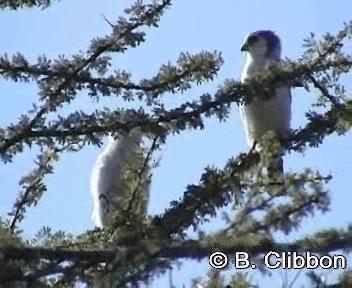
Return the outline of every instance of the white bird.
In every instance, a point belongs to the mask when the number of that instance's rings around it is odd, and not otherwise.
[[[287,133],[290,129],[291,115],[291,92],[289,86],[281,86],[275,89],[275,95],[268,100],[262,99],[256,95],[255,99],[247,105],[240,105],[239,109],[245,132],[248,146],[253,148],[254,142],[258,142],[263,135],[270,130],[280,135]],[[245,80],[250,79],[259,71],[268,65],[273,64],[280,64],[281,58],[281,42],[279,38],[274,32],[267,30],[261,30],[249,34],[245,39],[241,51],[245,51],[247,55],[241,78],[241,82],[245,82]],[[277,172],[283,173],[283,164],[282,157],[278,157]]]
[[[138,174],[145,160],[141,147],[142,135],[139,130],[132,130],[130,134],[122,136],[116,140],[111,136],[108,137],[108,143],[103,152],[99,155],[92,172],[90,182],[91,192],[93,199],[93,211],[91,217],[96,227],[102,228],[108,224],[113,214],[126,209],[135,187],[136,183],[132,183],[138,178]],[[141,176],[145,178],[140,182],[141,189],[137,190],[141,193],[142,200],[138,207],[139,213],[146,214],[150,185],[146,175],[149,174],[149,167],[147,167]]]

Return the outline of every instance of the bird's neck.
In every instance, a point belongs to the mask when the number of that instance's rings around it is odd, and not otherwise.
[[[270,62],[270,59],[264,56],[257,56],[253,57],[253,56],[249,54],[247,55],[246,64],[248,65],[252,65],[260,67],[260,66],[264,66],[266,64]]]
[[[262,56],[253,57],[253,56],[248,54],[246,60],[242,74],[241,78],[242,82],[245,79],[253,77],[254,75],[255,74],[265,66],[271,63],[277,62],[277,60],[269,58]]]
[[[254,76],[257,72],[259,70],[267,63],[268,63],[268,59],[264,57],[252,57],[251,55],[247,55],[246,61],[244,65],[244,68],[242,72],[241,79],[242,81],[248,78],[250,78]]]

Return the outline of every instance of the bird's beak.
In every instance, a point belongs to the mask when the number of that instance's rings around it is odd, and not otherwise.
[[[248,51],[248,44],[246,43],[244,44],[243,44],[241,48],[241,52]]]

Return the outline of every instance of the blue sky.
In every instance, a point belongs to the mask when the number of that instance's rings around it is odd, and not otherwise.
[[[311,32],[320,35],[325,32],[336,32],[342,27],[342,23],[349,20],[352,6],[349,1],[310,0],[282,1],[277,0],[215,1],[176,1],[161,19],[160,27],[149,31],[146,42],[140,47],[118,56],[113,64],[115,69],[126,69],[131,72],[135,80],[152,76],[161,64],[176,60],[181,51],[195,53],[204,50],[218,50],[222,52],[225,62],[215,81],[199,86],[183,95],[167,96],[169,105],[176,105],[187,99],[196,99],[203,91],[213,92],[225,79],[239,77],[244,58],[240,51],[241,42],[247,33],[260,29],[272,29],[281,37],[283,44],[283,56],[295,59],[303,52],[302,41]],[[0,53],[12,54],[18,51],[34,61],[39,54],[45,54],[49,57],[56,57],[61,54],[71,55],[87,47],[91,38],[109,33],[111,29],[103,19],[102,14],[113,22],[132,1],[82,0],[70,1],[64,0],[47,10],[0,11]],[[246,150],[244,134],[240,124],[237,107],[233,107],[232,113],[226,124],[213,120],[207,120],[206,130],[186,132],[170,139],[162,152],[162,163],[154,172],[149,210],[151,214],[160,213],[174,200],[181,196],[187,184],[196,183],[205,166],[210,165],[222,167],[228,158]],[[91,169],[99,152],[99,148],[87,147],[79,153],[64,155],[55,168],[55,173],[47,178],[48,191],[36,209],[30,209],[21,226],[27,236],[33,236],[43,225],[77,234],[93,227],[90,220],[92,203],[89,192],[89,179]],[[299,232],[286,238],[294,239],[323,227],[345,227],[349,220],[350,211],[346,203],[346,194],[350,193],[346,177],[350,172],[352,157],[351,135],[339,138],[333,135],[318,149],[308,149],[304,155],[292,154],[285,158],[286,171],[299,171],[305,167],[311,167],[335,176],[330,185],[332,200],[331,213],[304,221]],[[0,81],[0,127],[4,127],[27,111],[38,98],[35,85]],[[0,164],[0,175],[3,186],[0,205],[0,215],[4,216],[10,209],[18,190],[18,181],[33,165],[34,151],[28,151],[15,157],[14,162],[8,165]],[[304,114],[315,99],[315,94],[309,94],[302,89],[295,89],[293,93],[293,129],[305,124]],[[184,284],[189,285],[189,279],[202,274],[207,265],[194,262],[184,265],[179,272],[174,272],[174,283],[178,288]],[[73,106],[62,110],[63,115],[78,108],[88,110],[95,108],[97,104],[82,93]],[[269,288],[273,282],[278,283],[279,276],[263,280],[261,274],[257,273],[253,275],[254,282]],[[154,282],[153,287],[167,287],[167,276]],[[118,99],[108,98],[103,103],[114,106],[121,104]],[[211,227],[219,227],[219,222],[214,222]]]

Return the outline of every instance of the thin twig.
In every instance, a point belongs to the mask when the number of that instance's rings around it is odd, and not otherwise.
[[[37,184],[38,184],[44,179],[41,177],[39,177],[27,187],[21,197],[21,199],[14,204],[15,210],[14,208],[13,216],[10,223],[9,228],[12,234],[14,231],[21,215],[21,212],[23,208],[27,203],[28,197]],[[46,153],[60,153],[67,149],[72,144],[68,144],[60,148],[49,149],[41,154],[42,156]],[[38,169],[38,173],[42,173],[44,175],[48,173],[46,170],[47,170],[47,166],[46,165],[42,165],[39,163],[35,163],[39,166]]]
[[[112,29],[114,29],[115,26],[108,20],[104,14],[101,15],[103,19],[107,22]]]
[[[115,37],[113,41],[107,41],[104,45],[97,47],[93,53],[87,53],[90,55],[77,67],[72,71],[72,75],[76,75],[90,64],[96,60],[104,53],[116,44],[119,40],[124,38],[129,33],[140,26],[144,24],[145,20],[149,18],[151,15],[159,13],[168,5],[170,1],[164,1],[164,4],[159,5],[154,9],[147,10],[142,17],[130,25],[125,28]],[[49,111],[51,106],[50,103],[53,97],[60,93],[74,78],[65,78],[63,82],[49,95],[48,94],[47,102],[43,104],[37,113],[32,119],[29,125],[20,131],[13,137],[5,140],[3,145],[1,146],[0,150],[4,151],[26,137],[40,118]]]
[[[129,200],[127,208],[127,212],[128,214],[131,210],[132,212],[132,207],[138,193],[138,189],[143,181],[148,181],[145,179],[143,179],[144,174],[149,165],[149,161],[150,161],[152,155],[157,148],[158,147],[157,142],[159,138],[159,136],[155,136],[153,139],[152,145],[151,145],[145,158],[142,166],[139,170],[139,171],[137,175],[137,182]]]
[[[343,108],[343,106],[342,104],[338,102],[337,98],[330,94],[327,88],[322,85],[316,80],[312,74],[307,75],[317,89],[319,89],[323,96],[324,96],[329,99],[332,104],[338,109]]]

